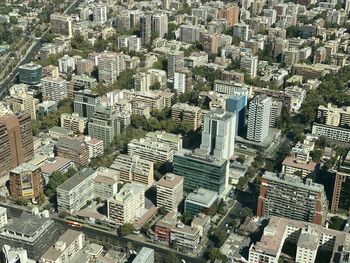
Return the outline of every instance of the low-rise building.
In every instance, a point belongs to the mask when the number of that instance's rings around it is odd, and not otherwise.
[[[181,135],[180,134],[176,134],[168,133],[164,131],[157,131],[153,132],[149,132],[146,134],[146,138],[151,138],[156,141],[167,145],[171,147],[174,151],[178,151],[178,150],[182,149],[183,140]]]
[[[117,194],[118,190],[118,172],[109,168],[101,167],[97,169],[97,175],[94,179],[94,196],[100,197],[100,198],[104,200],[109,200],[107,199],[112,198]]]
[[[154,263],[154,249],[149,248],[145,247],[142,247],[142,248],[135,258],[132,262],[133,263]]]
[[[73,114],[66,113],[62,113],[60,119],[61,127],[63,127],[69,130],[72,130],[74,133],[79,134],[84,134],[86,130],[88,118],[79,116],[79,113],[71,113]]]
[[[191,106],[187,104],[183,103],[176,103],[176,104],[172,106],[172,119],[176,120],[179,124],[182,121],[186,121],[191,124],[192,129],[195,131],[202,126],[202,113],[201,108],[195,106]]]
[[[60,137],[57,143],[57,155],[71,160],[78,166],[86,166],[89,162],[89,151],[87,146],[83,141],[82,143],[79,139]]]
[[[201,188],[200,188],[194,192],[190,193],[187,197],[185,201],[185,211],[192,215],[193,216],[199,213],[203,213],[208,215],[212,214],[215,210],[217,206],[218,198],[218,194],[215,192]]]
[[[312,127],[312,134],[320,136],[325,136],[327,139],[342,143],[350,143],[350,129],[340,127],[332,126],[316,123],[314,123]]]

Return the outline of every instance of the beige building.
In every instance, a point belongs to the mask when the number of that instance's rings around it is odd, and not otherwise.
[[[85,132],[88,120],[86,117],[83,117],[79,116],[79,113],[71,113],[73,114],[66,113],[62,113],[60,118],[61,126],[72,131],[77,134],[82,134]]]
[[[164,207],[168,212],[173,211],[177,211],[177,209],[183,198],[183,177],[171,173],[167,173],[166,175],[157,182],[157,206],[160,207]]]
[[[175,151],[182,149],[183,140],[181,135],[180,134],[176,134],[168,133],[164,131],[156,131],[154,132],[149,132],[146,134],[146,138],[150,138],[160,143],[162,143],[167,145],[173,149]]]
[[[69,229],[58,239],[58,241],[44,253],[39,262],[44,263],[69,263],[78,252],[84,248],[85,242],[85,236],[82,232]]]
[[[97,175],[94,179],[94,196],[99,197],[104,200],[109,200],[107,199],[112,198],[117,194],[118,190],[118,172],[109,168],[101,167],[96,171]]]
[[[202,109],[196,106],[191,106],[187,104],[183,103],[176,103],[176,104],[172,106],[172,118],[176,120],[178,123],[182,121],[186,121],[189,122],[192,126],[194,131],[201,127],[202,125]]]
[[[145,206],[145,202],[144,187],[135,183],[126,183],[114,198],[110,198],[107,202],[107,209],[108,219],[113,221],[116,225],[122,225],[126,223],[132,223],[136,220],[138,216],[140,216]]]
[[[133,181],[142,184],[147,187],[149,187],[153,184],[154,178],[153,180],[154,172],[154,166],[153,162],[144,159],[139,156],[135,155],[131,156],[131,155],[120,154],[118,156],[110,167],[110,168],[119,172],[119,179],[124,182],[131,182]]]
[[[345,107],[339,108],[334,105],[328,102],[327,106],[321,105],[318,108],[317,117],[322,123],[324,120],[324,124],[331,126],[349,126],[350,124],[350,107]]]
[[[14,95],[11,98],[12,109],[14,113],[19,112],[25,112],[29,114],[31,116],[32,120],[36,120],[36,109],[39,101],[33,97],[33,95],[26,92],[22,92]]]

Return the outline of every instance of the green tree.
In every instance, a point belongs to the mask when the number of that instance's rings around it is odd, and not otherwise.
[[[182,218],[181,218],[183,223],[187,225],[189,225],[191,223],[192,219],[192,217],[190,213],[189,212],[185,212],[182,214]]]
[[[173,251],[171,251],[168,253],[167,262],[172,263],[179,263],[180,261],[179,259]]]
[[[180,122],[179,127],[179,131],[182,133],[187,134],[194,129],[193,128],[193,127],[191,123],[187,121],[184,120]]]
[[[223,255],[222,254],[219,248],[213,248],[209,250],[209,258],[211,261],[220,260],[221,260]]]
[[[134,229],[135,230],[132,224],[128,223],[124,224],[120,227],[120,234],[121,236],[125,236],[133,233]]]
[[[223,245],[227,238],[227,233],[224,231],[220,229],[219,229],[215,231],[211,237],[211,239],[214,243],[216,247],[221,247]]]
[[[344,219],[341,218],[337,216],[335,216],[331,218],[331,224],[329,226],[330,229],[340,230],[339,231],[343,230],[344,223]]]

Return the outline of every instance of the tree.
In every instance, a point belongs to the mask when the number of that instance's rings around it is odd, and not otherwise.
[[[181,132],[181,133],[186,134],[187,134],[194,129],[193,128],[193,127],[191,123],[187,121],[184,120],[180,122],[179,127],[178,127]]]
[[[20,205],[21,206],[27,206],[29,202],[29,200],[23,197],[17,197],[19,198],[15,199],[16,204]]]
[[[329,228],[341,231],[343,229],[344,221],[343,219],[337,216],[335,216],[331,218],[331,225],[330,223]]]
[[[209,251],[209,258],[211,261],[220,260],[222,258],[222,254],[219,248],[211,248]]]
[[[158,210],[160,215],[164,216],[168,213],[167,212],[164,206],[161,206],[161,208],[160,206]]]
[[[189,225],[192,220],[192,217],[190,213],[188,212],[184,212],[182,215],[182,221],[184,224]]]
[[[320,162],[323,155],[323,151],[320,149],[316,149],[312,151],[311,151],[310,155],[311,155],[313,161],[316,162]]]
[[[124,224],[120,227],[120,234],[121,236],[125,236],[130,234],[133,233],[134,229],[135,230],[132,224],[128,223]]]
[[[220,229],[219,229],[215,231],[211,237],[211,239],[214,243],[216,247],[221,247],[226,240],[227,236],[227,233],[224,231]]]
[[[179,259],[173,251],[171,251],[168,253],[167,262],[172,263],[179,263],[180,261]]]
[[[127,248],[130,250],[132,250],[134,247],[132,242],[128,242],[127,244]]]

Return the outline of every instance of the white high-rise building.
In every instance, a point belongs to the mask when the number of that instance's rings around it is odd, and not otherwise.
[[[182,51],[173,51],[169,53],[168,54],[168,61],[167,70],[168,78],[173,78],[174,76],[175,71],[179,68],[180,68],[184,66],[184,52]]]
[[[250,76],[251,78],[255,78],[257,75],[258,61],[258,57],[256,56],[243,56],[240,61],[240,67],[241,69],[246,71]]]
[[[123,54],[116,53],[112,52],[103,52],[98,59],[98,74],[99,80],[100,82],[104,82],[107,84],[112,84],[116,82],[117,78],[121,72],[125,70],[126,65],[125,64],[125,58]]]
[[[168,18],[167,14],[163,13],[161,14],[157,14],[153,15],[152,20],[152,31],[159,34],[157,35],[160,37],[164,37],[168,32]]]
[[[272,101],[271,97],[268,97],[264,95],[257,95],[251,102],[249,106],[248,126],[247,133],[247,139],[252,141],[261,142],[268,136],[269,129],[270,115]]]
[[[62,58],[58,59],[59,68],[59,72],[67,74],[70,71],[71,74],[75,69],[75,60],[74,58],[67,55],[64,55]]]
[[[208,154],[212,155],[218,158],[229,159],[233,156],[234,152],[234,148],[236,123],[236,115],[233,113],[224,111],[223,109],[217,109],[212,111],[205,115],[204,120],[204,124],[202,134],[202,138],[201,149],[207,150]]]
[[[101,24],[105,24],[107,21],[107,6],[105,5],[101,2],[98,3],[94,5],[93,14],[93,19],[95,23]]]
[[[41,80],[43,99],[44,101],[47,100],[59,101],[65,98],[67,98],[67,82],[66,80],[61,78],[56,78],[46,77]]]
[[[122,225],[126,223],[132,223],[142,211],[145,206],[145,202],[144,187],[138,184],[134,183],[126,183],[114,198],[109,199],[107,203],[108,213],[108,218],[113,221],[118,225]]]

